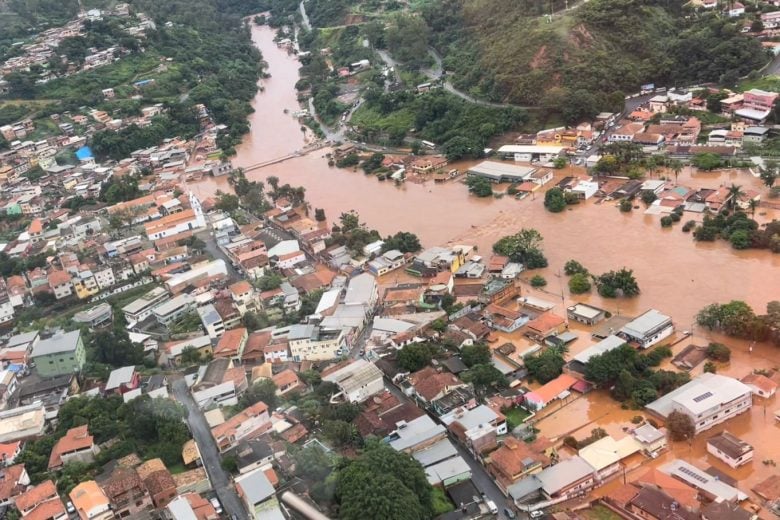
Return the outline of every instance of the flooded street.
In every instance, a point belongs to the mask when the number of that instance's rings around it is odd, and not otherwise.
[[[576,297],[622,314],[637,314],[652,306],[673,316],[680,329],[690,329],[696,312],[707,303],[744,299],[762,313],[767,301],[780,298],[780,256],[764,251],[734,251],[725,242],[695,243],[689,234],[680,232],[680,224],[661,230],[657,216],[644,216],[641,209],[625,214],[609,203],[597,205],[592,200],[559,214],[547,213],[542,204],[543,194],[520,201],[509,198],[481,199],[468,195],[466,188],[458,181],[441,184],[408,182],[400,186],[365,175],[361,171],[341,170],[328,166],[323,150],[250,172],[250,179],[262,180],[272,175],[279,177],[282,183],[304,186],[311,206],[324,208],[329,219],[335,220],[342,211],[357,210],[365,223],[385,234],[407,229],[417,234],[425,246],[453,243],[476,244],[482,254],[487,254],[494,241],[523,227],[534,227],[543,234],[545,251],[551,266],[539,272],[550,282],[547,289],[559,297],[567,278],[555,277],[568,259],[575,258],[595,273],[627,266],[635,271],[642,294],[630,300],[604,300],[596,294]],[[269,66],[270,78],[261,80],[262,88],[254,102],[255,111],[250,117],[252,131],[238,148],[235,166],[247,166],[286,155],[303,148],[306,143],[300,124],[290,115],[299,109],[295,89],[299,62],[273,42],[274,31],[267,27],[253,27],[253,37]],[[687,169],[680,174],[679,182],[713,185],[737,183],[746,188],[758,188],[761,182],[746,173],[692,173]],[[228,188],[226,177],[206,178],[192,188],[203,197]]]

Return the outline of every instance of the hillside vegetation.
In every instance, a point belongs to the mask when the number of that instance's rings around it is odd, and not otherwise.
[[[456,87],[490,100],[555,107],[571,104],[570,113],[563,115],[568,119],[606,108],[616,108],[622,104],[623,92],[635,92],[641,84],[648,82],[669,86],[709,81],[735,82],[737,78],[763,65],[769,58],[756,40],[741,34],[733,22],[712,14],[690,14],[679,1],[657,2],[650,0],[592,0],[550,20],[544,13],[549,13],[551,3],[528,0],[433,0],[423,8],[423,15],[432,32],[432,43],[444,57],[445,68],[454,73],[450,79]],[[556,11],[562,8],[562,1],[554,0],[551,5]]]

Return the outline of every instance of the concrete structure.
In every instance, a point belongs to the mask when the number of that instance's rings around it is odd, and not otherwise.
[[[172,299],[165,302],[155,307],[152,312],[156,320],[162,325],[167,326],[173,323],[180,318],[194,309],[196,304],[195,299],[188,294],[181,294]]]
[[[94,328],[110,322],[112,318],[112,308],[110,304],[104,302],[84,311],[80,311],[73,316],[73,321],[85,324],[92,328]]]
[[[543,161],[549,161],[560,155],[564,148],[563,146],[551,145],[542,146],[532,145],[503,145],[496,151],[501,157],[515,160],[516,161],[531,162],[536,160]]]
[[[337,385],[340,391],[340,395],[346,400],[352,403],[360,403],[372,396],[384,390],[383,374],[374,364],[362,359],[358,359],[331,373],[323,374],[322,380],[331,382]]]
[[[89,480],[81,483],[74,487],[69,494],[70,499],[79,516],[80,520],[106,520],[114,518],[113,512],[110,509],[110,502],[103,491],[94,480]]]
[[[78,372],[82,370],[86,361],[86,352],[79,330],[65,333],[59,332],[47,339],[40,340],[33,349],[31,357],[40,375],[44,377],[51,377]]]
[[[567,308],[567,317],[572,320],[588,325],[594,325],[604,319],[606,311],[583,303],[578,303]]]
[[[153,309],[157,306],[170,299],[169,293],[163,288],[157,287],[125,306],[122,310],[125,315],[126,320],[131,323],[134,322],[140,322],[151,316]]]
[[[658,343],[672,334],[674,330],[674,326],[670,317],[665,315],[654,309],[650,309],[627,324],[619,331],[619,335],[625,339],[630,343],[635,343],[641,348],[646,349]]]
[[[597,356],[618,348],[627,343],[626,340],[615,335],[611,335],[594,345],[585,349],[574,356],[568,365],[571,370],[584,374],[586,365],[592,357]]]
[[[643,451],[652,458],[656,458],[667,446],[666,432],[665,429],[658,429],[647,423],[635,429],[632,433],[633,436],[640,445]]]
[[[517,183],[528,179],[536,170],[536,168],[530,167],[519,166],[507,163],[492,161],[484,161],[468,169],[468,175],[473,176],[482,177],[496,183],[507,182]]]
[[[676,478],[698,490],[701,496],[707,500],[718,501],[722,501],[734,503],[747,499],[747,495],[738,489],[724,482],[717,477],[705,472],[683,460],[677,459],[659,468],[663,472]]]
[[[213,339],[219,338],[225,331],[224,323],[221,316],[219,314],[213,304],[207,304],[197,309],[201,321],[209,337]]]
[[[733,468],[736,468],[750,462],[753,458],[754,451],[753,446],[724,430],[723,432],[707,440],[707,451]]]
[[[693,420],[697,433],[708,429],[750,409],[752,405],[752,393],[750,387],[733,378],[717,374],[704,373],[695,379],[667,394],[646,406],[649,411],[663,418],[667,417],[673,410],[686,414]]]
[[[326,330],[312,324],[300,325],[291,325],[287,337],[290,353],[294,361],[319,361],[337,358],[345,345],[345,336],[343,330]]]
[[[43,434],[45,425],[45,410],[42,402],[36,402],[29,405],[17,407],[12,409],[0,412],[0,442],[5,443],[41,436]]]
[[[94,442],[93,438],[89,433],[87,424],[79,427],[72,428],[62,437],[59,439],[52,449],[49,460],[48,469],[51,470],[62,468],[65,464],[72,462],[90,463],[94,461],[95,457],[100,451],[98,447]]]

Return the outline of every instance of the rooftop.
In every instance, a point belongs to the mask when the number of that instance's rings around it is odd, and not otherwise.
[[[66,352],[71,352],[76,350],[80,339],[80,330],[75,330],[68,332],[59,332],[53,336],[47,339],[43,339],[38,342],[33,349],[32,354],[33,358],[41,356]]]

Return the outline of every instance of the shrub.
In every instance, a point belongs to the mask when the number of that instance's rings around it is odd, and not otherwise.
[[[692,419],[687,415],[678,411],[672,411],[668,416],[666,422],[667,428],[673,441],[679,441],[691,439],[695,433],[695,426]]]
[[[696,226],[696,221],[692,220],[688,220],[682,227],[682,231],[687,233],[694,229]]]
[[[566,262],[564,266],[564,272],[567,276],[571,276],[580,273],[588,275],[588,270],[581,263],[573,259]]]
[[[669,215],[669,216],[673,222],[679,222],[681,219],[681,215],[678,213],[674,212]]]
[[[662,227],[671,227],[673,223],[673,219],[669,216],[665,216],[660,219],[661,228]]]
[[[715,364],[711,361],[707,361],[704,365],[703,370],[704,372],[709,373],[715,373],[717,372],[717,368]]]
[[[632,203],[630,200],[626,199],[622,199],[620,202],[619,207],[621,212],[631,212],[633,208]]]
[[[722,362],[726,362],[730,361],[730,357],[731,351],[725,344],[713,342],[708,345],[706,353],[708,358],[712,360]]]
[[[543,287],[547,285],[547,282],[545,278],[539,275],[535,275],[535,276],[531,278],[530,283],[532,287]]]
[[[635,415],[631,420],[632,424],[638,424],[642,423],[644,419],[643,418],[641,415]]]
[[[590,280],[586,274],[582,273],[575,273],[569,281],[569,289],[572,294],[582,294],[591,290],[591,284]]]

